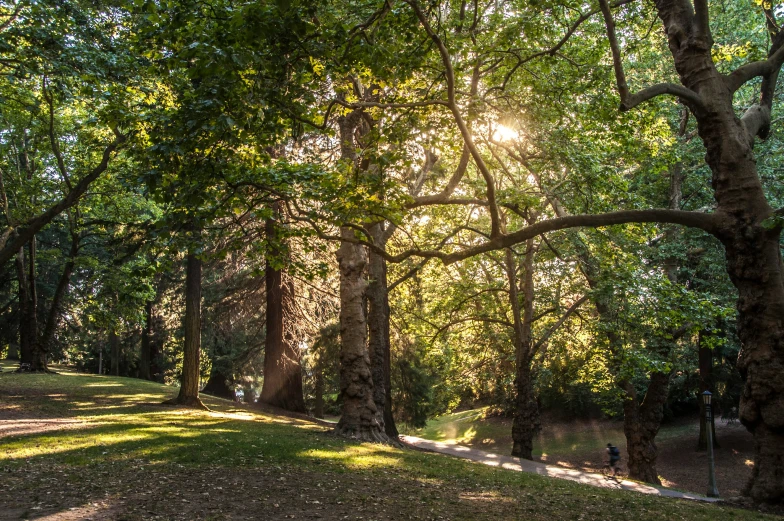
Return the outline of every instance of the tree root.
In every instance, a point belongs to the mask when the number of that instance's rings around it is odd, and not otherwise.
[[[182,399],[176,397],[169,400],[162,402],[162,405],[168,405],[191,408],[207,411],[211,410],[197,397],[190,397]]]
[[[381,444],[394,446],[399,448],[403,448],[403,444],[399,440],[389,436],[378,426],[368,426],[346,425],[341,422],[335,428],[332,432],[333,435],[340,437],[347,438],[363,442],[377,443]]]
[[[18,373],[41,374],[51,374],[55,375],[59,374],[59,373],[50,369],[46,368],[35,369],[25,368],[20,367],[13,372]]]

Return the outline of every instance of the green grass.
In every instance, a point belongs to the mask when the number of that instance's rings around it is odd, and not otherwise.
[[[493,417],[487,418],[488,408],[485,407],[444,415],[429,421],[425,427],[411,432],[415,436],[443,442],[461,444],[479,447],[490,451],[506,453],[511,449],[511,419]],[[533,456],[561,455],[567,453],[602,454],[607,442],[611,442],[622,446],[625,442],[622,425],[604,422],[588,422],[584,424],[571,423],[567,427],[561,426],[547,427],[535,438]],[[692,424],[664,425],[657,436],[659,442],[684,436],[691,432],[694,428]]]
[[[206,398],[210,412],[165,407],[157,404],[175,394],[177,389],[134,379],[67,373],[56,375],[13,374],[4,372],[0,376],[0,423],[19,422],[22,428],[35,422],[72,422],[55,430],[0,437],[0,470],[18,476],[25,488],[36,491],[47,486],[45,478],[25,473],[30,468],[57,468],[81,481],[83,476],[116,473],[142,468],[222,469],[225,474],[238,476],[278,469],[310,476],[318,482],[337,483],[334,494],[325,492],[319,505],[335,499],[335,503],[324,512],[353,505],[352,501],[361,501],[367,517],[374,508],[367,497],[353,498],[350,487],[369,480],[397,502],[391,518],[429,518],[428,511],[447,519],[605,519],[610,511],[615,519],[764,519],[758,513],[589,487],[570,482],[492,468],[444,456],[371,444],[361,444],[327,435],[322,427],[308,422],[258,413],[223,400]],[[426,496],[413,496],[403,490],[413,486],[428,492]]]

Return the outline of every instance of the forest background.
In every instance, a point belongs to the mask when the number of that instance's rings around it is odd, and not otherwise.
[[[83,369],[180,384],[178,403],[200,407],[199,392],[259,402],[302,413],[339,415],[338,434],[386,443],[397,437],[396,423],[418,428],[435,415],[481,404],[514,418],[512,454],[530,459],[541,409],[569,419],[606,416],[623,418],[631,476],[657,483],[655,438],[663,419],[697,412],[700,392],[712,390],[718,411],[736,412],[755,437],[755,468],[747,493],[760,502],[784,499],[784,480],[777,470],[784,460],[784,289],[781,258],[782,192],[776,81],[784,56],[780,6],[755,0],[568,3],[560,1],[348,2],[61,1],[0,2],[0,197],[4,214],[0,246],[0,357],[18,358],[25,369],[44,371],[53,360]]]

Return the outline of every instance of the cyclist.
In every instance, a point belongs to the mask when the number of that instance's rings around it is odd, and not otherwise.
[[[621,457],[619,449],[611,443],[608,443],[606,451],[609,457],[608,465],[613,471],[613,476],[616,476],[618,469],[618,463]]]

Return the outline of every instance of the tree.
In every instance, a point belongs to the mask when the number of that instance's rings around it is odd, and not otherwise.
[[[293,300],[295,297],[293,284],[278,266],[286,246],[282,244],[279,229],[282,216],[282,204],[277,202],[274,206],[274,217],[266,220],[266,238],[271,250],[266,259],[265,277],[266,291],[266,324],[264,370],[264,382],[259,400],[264,403],[295,412],[305,412],[302,382],[302,370],[299,350],[290,323],[294,318]]]

